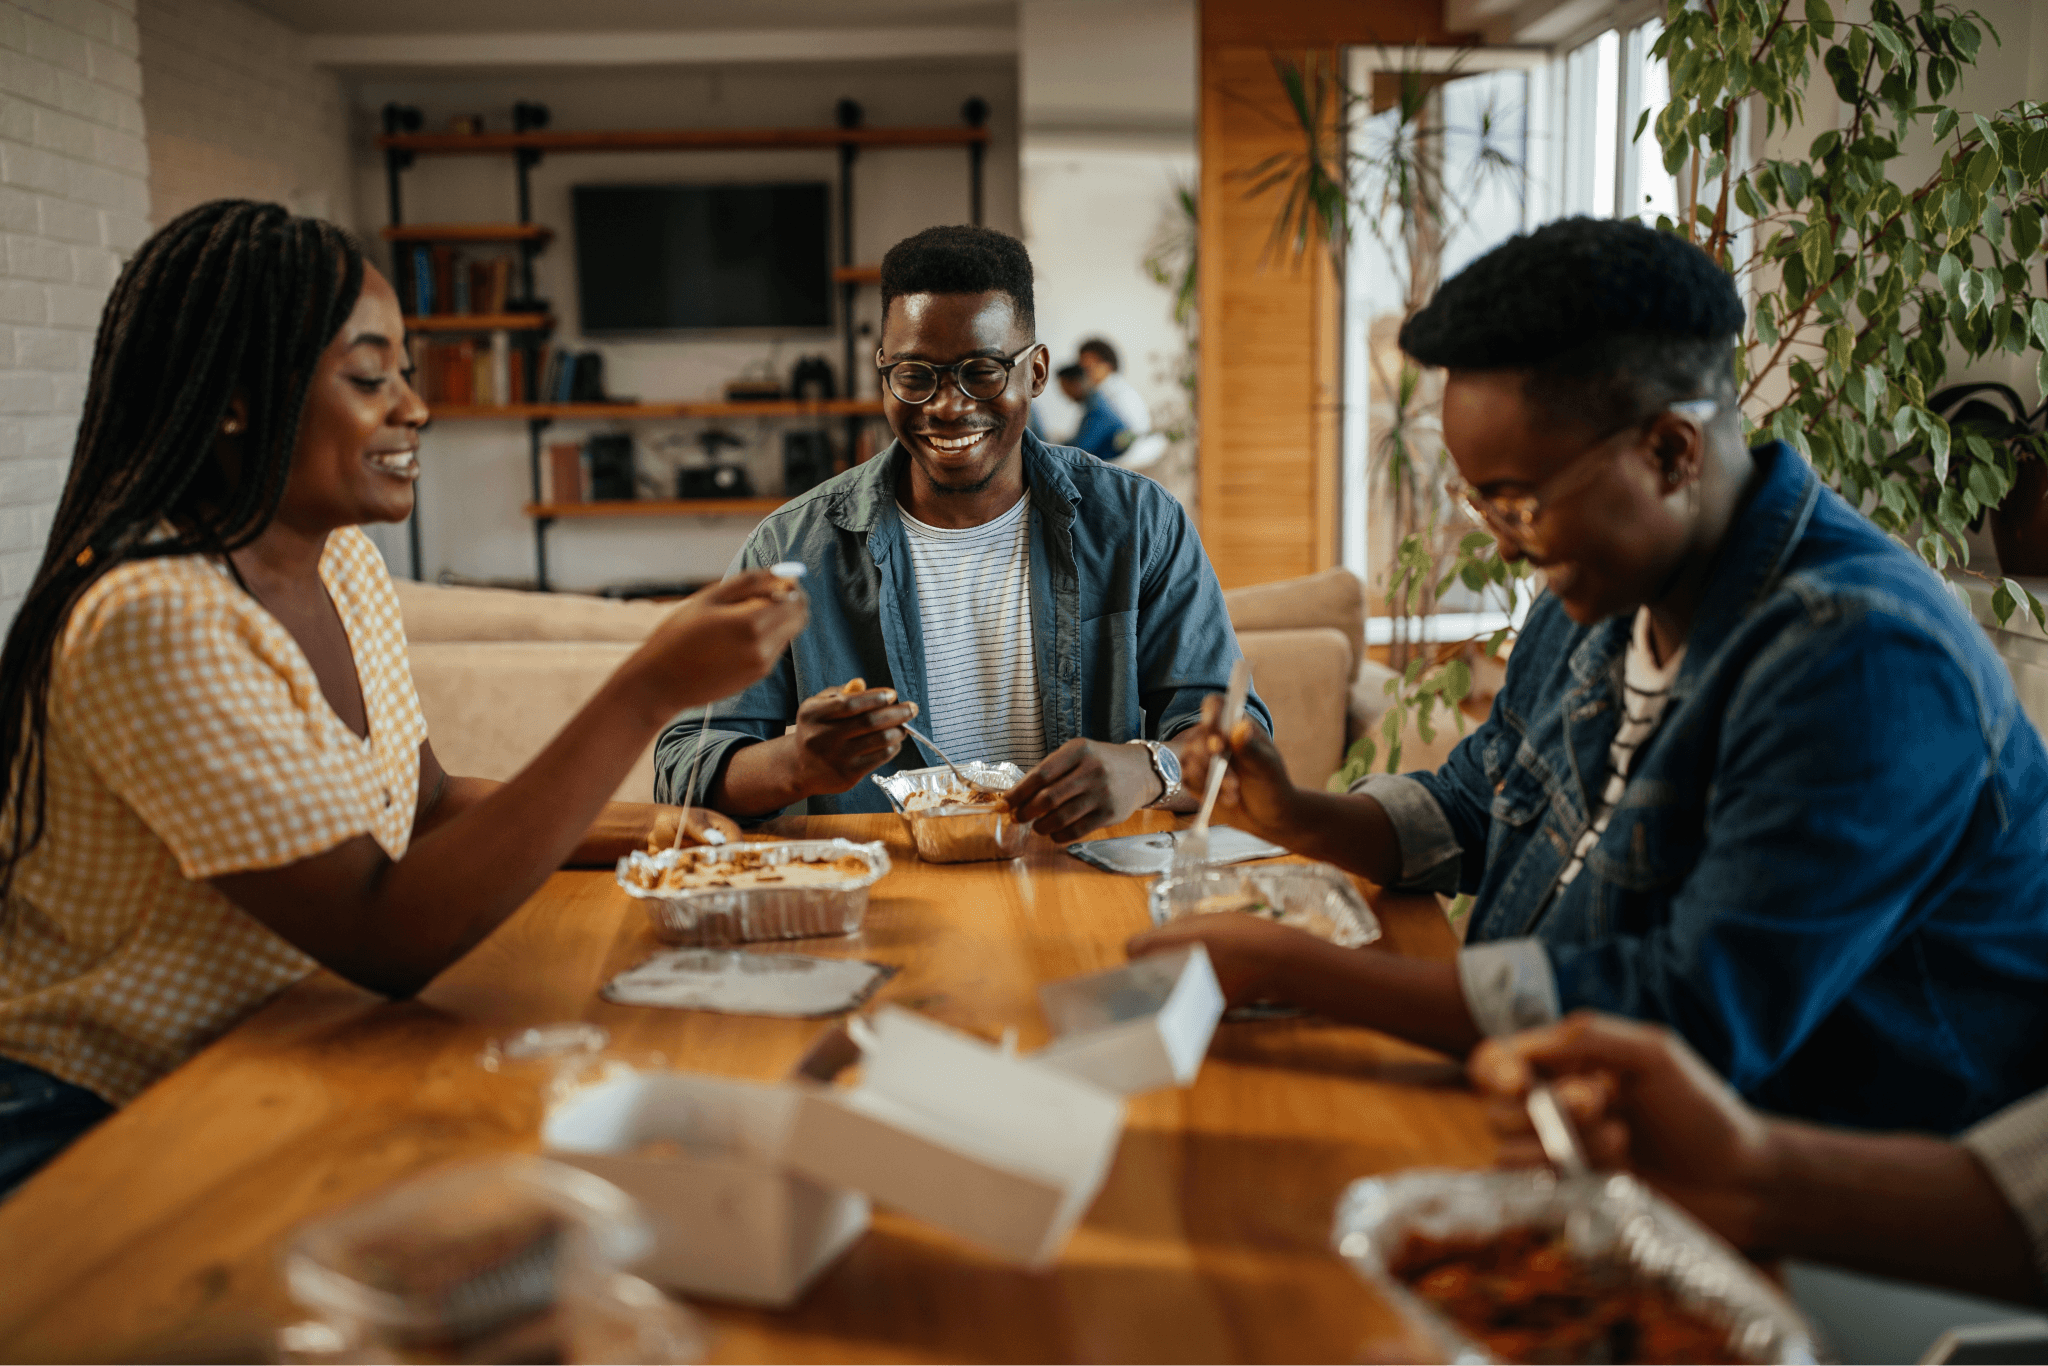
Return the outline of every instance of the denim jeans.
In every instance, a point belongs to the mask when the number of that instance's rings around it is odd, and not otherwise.
[[[4,1201],[14,1190],[91,1127],[112,1113],[113,1107],[96,1094],[27,1065],[0,1056],[0,1201]]]

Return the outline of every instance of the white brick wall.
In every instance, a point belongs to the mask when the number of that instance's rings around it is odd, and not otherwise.
[[[138,0],[143,88],[153,222],[160,226],[196,204],[220,197],[254,198],[281,203],[294,211],[354,227],[347,108],[338,78],[304,60],[301,35],[239,0]]]
[[[149,159],[143,132],[136,0],[0,0],[0,630],[11,620],[38,563],[71,456],[100,311],[123,260],[149,234]]]

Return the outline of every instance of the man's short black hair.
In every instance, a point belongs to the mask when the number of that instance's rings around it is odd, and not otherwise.
[[[1017,239],[999,231],[979,226],[952,225],[931,227],[897,243],[885,255],[881,264],[880,283],[884,318],[894,298],[912,294],[975,294],[998,291],[1007,294],[1013,302],[1017,323],[1027,336],[1036,337],[1032,266],[1024,245]]]
[[[1079,355],[1094,355],[1109,367],[1111,371],[1121,370],[1118,354],[1112,345],[1102,338],[1096,337],[1083,341],[1078,348]]]
[[[1059,368],[1056,372],[1056,379],[1063,382],[1084,382],[1088,376],[1084,368],[1077,363],[1070,363]]]
[[[1440,287],[1428,305],[1403,325],[1398,343],[1414,360],[1456,370],[1529,372],[1525,395],[1532,406],[1603,431],[1620,429],[1679,399],[1722,395],[1733,389],[1732,352],[1746,315],[1732,278],[1708,254],[1674,235],[1627,220],[1575,217],[1554,222],[1494,248]]]

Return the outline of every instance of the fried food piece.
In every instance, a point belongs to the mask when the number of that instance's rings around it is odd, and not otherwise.
[[[1435,1238],[1412,1233],[1388,1269],[1499,1360],[1514,1362],[1725,1362],[1737,1359],[1729,1331],[1679,1304],[1670,1286],[1618,1263],[1600,1263],[1577,1256],[1558,1233],[1524,1225],[1483,1238]]]

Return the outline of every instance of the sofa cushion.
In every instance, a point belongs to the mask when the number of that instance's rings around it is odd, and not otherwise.
[[[1275,743],[1297,785],[1317,787],[1341,765],[1346,738],[1346,717],[1351,663],[1350,644],[1342,632],[1329,626],[1303,629],[1259,630],[1240,633],[1239,643],[1253,671],[1254,685],[1274,715]]]
[[[587,595],[448,586],[398,579],[395,584],[409,643],[449,641],[642,641],[672,608],[672,604],[614,601]]]
[[[1350,570],[1338,567],[1295,579],[1228,590],[1224,595],[1228,616],[1241,638],[1246,632],[1324,627],[1338,630],[1347,640],[1350,666],[1343,675],[1348,680],[1365,653],[1365,600],[1362,582]],[[1266,683],[1260,682],[1262,696]]]
[[[636,647],[628,642],[443,642],[416,644],[410,650],[414,681],[436,756],[450,774],[506,780],[533,758]],[[615,800],[645,802],[653,800],[652,741],[613,793]]]

